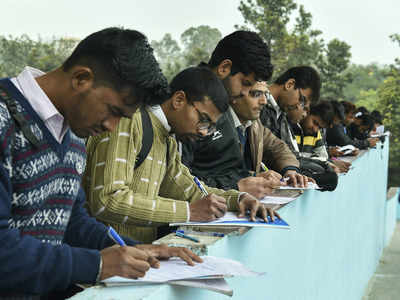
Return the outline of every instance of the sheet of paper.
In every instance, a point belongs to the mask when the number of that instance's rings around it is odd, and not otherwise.
[[[250,221],[248,216],[241,218],[237,218],[237,213],[231,212],[227,212],[224,216],[214,221],[208,222],[198,222],[176,223],[170,223],[169,226],[226,226],[233,227],[231,226],[244,227],[260,227],[279,228],[290,229],[290,225],[281,219],[275,218],[274,222],[271,221],[270,217],[268,217],[269,223],[264,222],[261,218],[256,218],[256,222]]]
[[[195,266],[190,266],[185,262],[179,258],[173,258],[164,261],[160,261],[160,268],[157,269],[151,268],[143,278],[135,279],[124,278],[117,276],[109,278],[101,282],[114,284],[119,282],[124,283],[133,283],[131,284],[140,283],[166,283],[170,281],[193,279],[209,279],[208,276],[222,276],[226,277],[239,276],[257,276],[265,274],[252,271],[239,262],[229,259],[219,257],[207,256],[202,256],[203,263],[196,263]]]
[[[380,135],[384,134],[384,125],[381,125],[376,128],[376,133],[378,134],[382,134]]]
[[[345,155],[351,154],[355,149],[356,151],[356,147],[355,147],[352,145],[345,145],[347,146],[338,147],[338,150],[342,152],[343,152],[344,156]]]
[[[198,280],[196,279],[190,280],[170,281],[169,284],[174,285],[191,287],[205,289],[223,294],[224,294],[228,296],[232,296],[233,295],[233,291],[226,281],[225,279],[221,278],[219,279],[206,279]]]
[[[260,199],[261,204],[262,203],[269,204],[285,204],[290,202],[298,198],[296,197],[281,197],[265,196],[264,198]]]
[[[316,189],[320,189],[320,187],[316,184],[312,182],[308,182],[308,184],[307,186],[302,188],[302,187],[285,186],[280,186],[279,189],[284,190],[307,190]]]

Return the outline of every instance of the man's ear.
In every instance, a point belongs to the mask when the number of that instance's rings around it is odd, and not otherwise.
[[[291,78],[287,80],[284,85],[284,89],[287,90],[294,89],[295,85],[295,79]]]
[[[188,101],[187,100],[186,95],[184,91],[177,91],[172,95],[171,100],[171,105],[173,110],[177,111],[181,110],[186,106]]]
[[[92,87],[94,83],[94,74],[92,70],[90,68],[81,66],[75,66],[70,70],[67,72],[70,73],[71,79],[71,85],[74,90],[78,92],[84,92]]]
[[[218,78],[222,80],[226,78],[231,74],[232,66],[232,61],[229,59],[225,59],[217,66],[216,70],[216,74]]]

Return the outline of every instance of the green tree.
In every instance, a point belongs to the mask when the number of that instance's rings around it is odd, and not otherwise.
[[[391,132],[390,159],[389,160],[389,185],[396,186],[400,186],[400,58],[397,58],[395,64],[390,67],[392,67],[390,73],[378,90],[379,100],[379,107],[384,117],[385,128],[389,129]],[[389,37],[400,46],[400,37],[399,33]]]
[[[39,40],[34,40],[25,35],[18,37],[8,37],[0,36],[0,76],[3,77],[17,75],[25,66],[29,66],[37,68],[45,72],[52,70],[60,66],[70,54],[78,42],[78,39],[68,38],[54,38],[49,41],[45,41],[39,37]]]
[[[351,55],[350,50],[350,46],[344,42],[340,41],[337,39],[332,39],[323,51],[325,55],[320,56],[317,63],[320,72],[322,83],[322,96],[342,100],[344,99],[344,87],[353,80],[351,73],[347,73],[345,72],[350,62]]]
[[[162,69],[164,74],[169,81],[181,70],[184,63],[182,59],[182,53],[177,41],[172,38],[171,34],[167,33],[159,42],[154,40],[150,43],[154,50],[154,52],[160,64],[161,69]]]

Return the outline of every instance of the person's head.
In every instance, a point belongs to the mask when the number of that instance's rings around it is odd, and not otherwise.
[[[347,101],[341,101],[342,106],[343,105],[345,113],[345,117],[344,122],[343,122],[345,126],[349,126],[350,124],[354,122],[354,114],[356,110],[356,106],[352,103]]]
[[[162,104],[162,106],[167,116],[168,121],[172,128],[178,139],[185,141],[190,140],[195,140],[205,136],[210,135],[214,132],[216,123],[221,114],[227,110],[229,106],[229,100],[228,95],[221,81],[209,68],[199,67],[191,67],[184,70],[175,76],[170,83],[171,95],[169,99]]]
[[[55,97],[61,98],[62,106],[61,110],[72,130],[77,136],[86,137],[114,129],[122,116],[130,118],[141,104],[154,104],[163,102],[168,96],[168,84],[160,69],[158,64],[153,55],[153,51],[144,35],[138,31],[119,28],[108,28],[92,34],[81,41],[59,71],[62,75],[65,93],[58,93]]]
[[[369,133],[374,127],[374,120],[372,116],[368,114],[362,114],[360,115],[354,119],[354,124],[357,125],[358,128],[360,133]]]
[[[238,99],[234,99],[231,101],[231,105],[239,119],[243,123],[254,120],[258,119],[261,111],[263,107],[267,102],[267,96],[269,92],[266,81],[257,81],[251,88],[248,93],[248,94]]]
[[[213,52],[207,65],[211,68],[218,77],[222,80],[231,100],[238,99],[247,94],[251,87],[258,81],[266,81],[271,78],[273,71],[273,67],[271,63],[270,49],[257,33],[249,31],[238,30],[220,40]]]
[[[318,102],[320,97],[321,81],[318,72],[313,68],[309,66],[298,66],[289,69],[278,77],[274,82],[274,86],[278,87],[277,91],[276,99],[281,109],[287,112],[288,108],[291,110],[297,105],[297,109],[300,110],[301,99],[304,103],[304,110],[308,113],[310,105]]]
[[[320,129],[325,128],[331,127],[334,121],[335,112],[332,104],[328,101],[320,101],[316,104],[312,104],[310,108],[310,112],[307,116],[301,123],[305,135],[316,135]]]
[[[383,125],[383,118],[381,113],[377,110],[373,110],[370,115],[373,117],[375,124],[375,126],[378,126]]]
[[[345,111],[344,106],[338,101],[334,100],[330,101],[330,102],[333,107],[335,114],[333,123],[336,125],[337,124],[343,124],[343,123],[345,119]]]
[[[357,108],[355,112],[355,115],[356,117],[361,115],[362,114],[369,114],[369,113],[368,109],[363,106],[361,106]]]

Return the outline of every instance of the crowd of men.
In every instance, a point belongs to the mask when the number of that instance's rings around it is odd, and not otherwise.
[[[352,145],[357,148],[349,155],[357,155],[360,149],[374,147],[379,139],[369,136],[383,120],[378,111],[370,113],[364,108],[356,108],[352,103],[333,99],[320,99],[321,82],[317,71],[310,66],[297,66],[287,70],[270,83],[273,73],[269,47],[255,32],[237,31],[223,38],[212,53],[209,61],[183,70],[168,83],[162,73],[145,36],[137,31],[118,28],[107,28],[83,39],[62,66],[47,73],[28,67],[15,77],[0,80],[0,240],[2,244],[0,252],[0,299],[52,299],[57,291],[64,291],[76,283],[95,283],[112,276],[141,277],[151,267],[158,268],[160,259],[178,256],[190,264],[201,263],[201,259],[186,248],[151,245],[153,241],[168,232],[168,223],[192,221],[211,221],[223,216],[226,211],[237,211],[240,216],[248,214],[253,221],[257,215],[267,221],[280,216],[273,210],[267,209],[258,201],[283,184],[302,187],[315,181],[323,190],[331,191],[336,188],[339,173],[347,173],[351,164],[337,159],[344,154],[337,146]],[[107,233],[110,225],[123,237],[127,246],[117,247]],[[194,175],[203,181],[207,195],[202,192],[194,182]],[[262,162],[268,169],[261,169]]]

